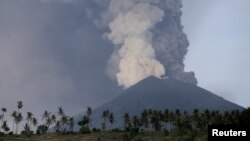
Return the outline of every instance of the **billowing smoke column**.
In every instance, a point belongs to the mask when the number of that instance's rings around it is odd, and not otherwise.
[[[166,76],[168,76],[171,78],[196,85],[197,83],[194,72],[186,72],[184,71],[184,67],[185,67],[183,62],[186,54],[187,54],[189,43],[185,33],[183,31],[183,27],[181,23],[181,17],[182,13],[181,11],[182,5],[182,1],[180,0],[160,0],[157,4],[159,8],[164,10],[165,15],[164,13],[163,21],[157,25],[153,32],[154,37],[153,38],[153,45],[155,49],[158,60],[160,60],[162,64],[163,64],[166,71]]]
[[[126,88],[151,75],[158,77],[165,75],[171,78],[179,80],[188,83],[197,84],[197,81],[193,72],[184,72],[184,63],[183,63],[187,50],[189,44],[180,21],[182,4],[180,0],[109,0],[106,9],[102,14],[102,23],[109,27],[109,31],[105,35],[108,39],[112,41],[115,46],[115,48],[108,62],[108,66],[107,73],[113,78],[117,80],[118,84]]]
[[[109,39],[116,45],[121,47],[120,49],[113,52],[113,56],[118,56],[118,66],[119,70],[116,74],[118,84],[123,86],[126,88],[151,75],[159,77],[165,74],[164,66],[156,59],[154,48],[152,46],[152,34],[151,29],[154,28],[155,24],[161,21],[164,14],[162,10],[148,2],[144,1],[140,2],[136,2],[133,0],[112,0],[110,4],[109,11],[114,17],[109,24],[111,32],[107,34],[108,39]]]

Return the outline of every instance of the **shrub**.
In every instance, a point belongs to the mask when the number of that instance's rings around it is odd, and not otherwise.
[[[5,136],[4,132],[0,132],[0,136]]]
[[[82,134],[90,134],[91,132],[89,128],[83,127],[81,128],[80,129],[79,133]]]
[[[12,131],[8,133],[11,137],[13,135],[13,131]]]

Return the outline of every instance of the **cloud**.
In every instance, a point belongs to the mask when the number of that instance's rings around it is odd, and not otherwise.
[[[121,90],[105,75],[106,62],[112,52],[112,48],[109,48],[110,44],[106,42],[102,39],[102,33],[94,26],[92,22],[87,20],[85,13],[84,5],[79,5],[75,6],[56,4],[43,4],[37,1],[29,0],[25,1],[3,0],[0,6],[0,83],[0,91],[1,95],[0,102],[0,107],[7,107],[10,112],[15,109],[16,100],[24,100],[24,111],[33,111],[36,115],[40,115],[45,109],[55,111],[57,107],[61,105],[65,107],[66,111],[73,114],[78,112],[88,105],[95,107],[107,101],[115,96]]]

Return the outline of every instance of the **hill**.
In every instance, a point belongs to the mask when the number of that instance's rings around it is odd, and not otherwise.
[[[244,108],[224,99],[211,92],[197,86],[179,81],[168,78],[164,79],[160,79],[152,76],[143,80],[131,87],[125,90],[124,92],[108,103],[98,108],[93,111],[92,122],[92,127],[100,127],[102,122],[101,115],[104,110],[108,110],[112,111],[117,122],[112,127],[122,127],[122,116],[127,112],[131,115],[137,115],[141,113],[144,109],[163,110],[167,109],[172,110],[178,109],[182,111],[186,111],[191,112],[195,109],[203,110],[207,109],[212,110],[227,111]],[[82,114],[76,115],[76,120],[79,120],[82,116]]]

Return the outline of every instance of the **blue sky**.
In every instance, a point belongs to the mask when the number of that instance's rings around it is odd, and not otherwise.
[[[250,95],[249,91],[250,85],[250,24],[250,1],[246,0],[211,0],[207,1],[193,0],[183,0],[183,11],[182,22],[190,43],[189,51],[186,57],[185,63],[186,65],[186,70],[194,70],[198,79],[199,83],[198,85],[211,91],[223,97],[246,107],[250,105],[249,98],[250,100]]]

